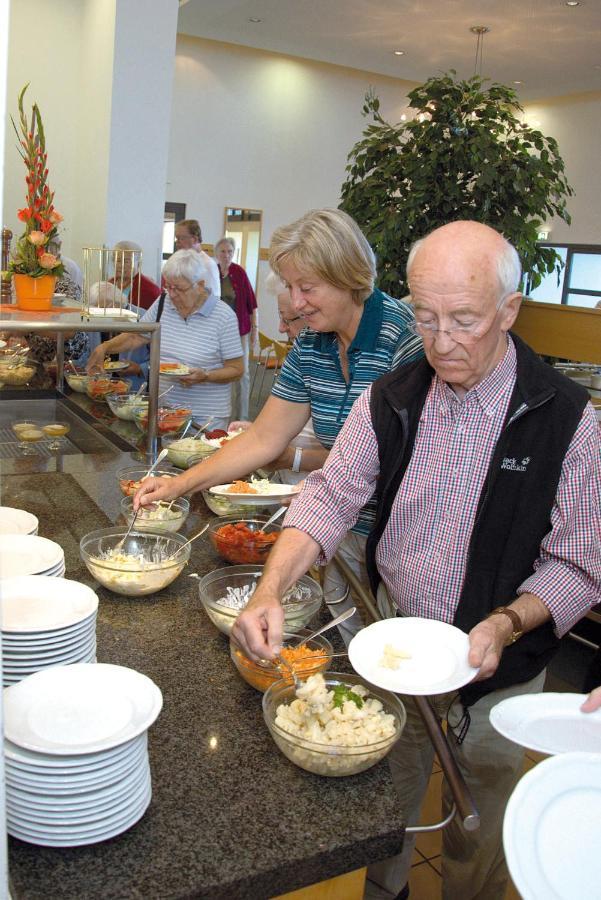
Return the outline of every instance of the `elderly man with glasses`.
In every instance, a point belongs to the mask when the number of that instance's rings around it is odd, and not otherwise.
[[[501,840],[504,806],[522,771],[523,750],[493,731],[488,712],[500,699],[542,690],[546,667],[563,635],[601,598],[600,434],[586,390],[551,369],[510,330],[520,309],[520,266],[516,251],[497,232],[479,223],[459,221],[439,228],[413,247],[407,266],[416,331],[423,339],[426,359],[408,363],[375,381],[356,401],[322,469],[310,474],[286,518],[284,532],[271,553],[258,589],[234,628],[233,637],[252,657],[272,658],[281,644],[283,616],[279,598],[316,559],[328,560],[370,496],[377,500],[376,522],[367,540],[367,567],[372,588],[385,615],[418,616],[454,624],[469,635],[469,664],[480,669],[477,678],[459,691],[431,697],[436,712],[447,720],[449,741],[481,815],[481,829],[468,834],[456,820],[443,833],[443,897],[458,900],[503,900],[507,878]],[[409,719],[390,764],[408,823],[416,823],[432,769],[433,750],[410,697],[404,697]],[[405,897],[413,842],[408,837],[400,856],[369,868],[368,897]],[[445,814],[450,808],[449,791],[443,788]]]

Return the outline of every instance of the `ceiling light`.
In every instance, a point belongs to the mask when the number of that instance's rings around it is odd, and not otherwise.
[[[522,83],[522,81],[520,80],[515,80],[514,79],[513,84],[517,85],[521,85]]]
[[[254,23],[261,23],[262,21],[262,19],[261,18],[251,17],[248,20],[249,22]]]
[[[565,0],[565,5],[569,7],[576,7],[580,5],[580,0]]]
[[[404,52],[406,51],[400,50],[395,50],[394,52],[393,50],[395,56],[400,56],[404,55]]]

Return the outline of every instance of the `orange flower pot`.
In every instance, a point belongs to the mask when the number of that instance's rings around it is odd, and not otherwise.
[[[43,311],[51,309],[52,302],[57,276],[47,275],[35,278],[21,274],[14,274],[13,278],[17,303],[17,307],[22,310],[33,311]]]

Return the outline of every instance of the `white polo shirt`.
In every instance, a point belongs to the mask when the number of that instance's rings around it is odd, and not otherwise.
[[[226,360],[242,357],[242,349],[236,316],[226,303],[212,295],[185,320],[176,309],[167,294],[161,318],[160,354],[162,360],[179,361],[191,367],[208,370],[221,368]],[[176,384],[164,401],[171,405],[191,407],[195,420],[206,419],[212,416],[231,418],[231,384],[201,383],[188,388],[171,379],[160,378],[160,392]],[[158,309],[158,298],[142,317],[141,322],[155,322]]]

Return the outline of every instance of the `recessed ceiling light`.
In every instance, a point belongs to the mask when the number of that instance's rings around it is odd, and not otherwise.
[[[516,85],[521,85],[522,83],[522,81],[520,80],[515,80],[512,82]]]
[[[569,7],[576,7],[580,5],[580,0],[565,0],[565,5]]]
[[[404,55],[405,51],[401,50],[395,50],[394,52],[393,50],[395,56],[400,56]]]
[[[262,21],[262,19],[261,18],[251,17],[248,20],[249,22],[254,23],[261,23]]]

